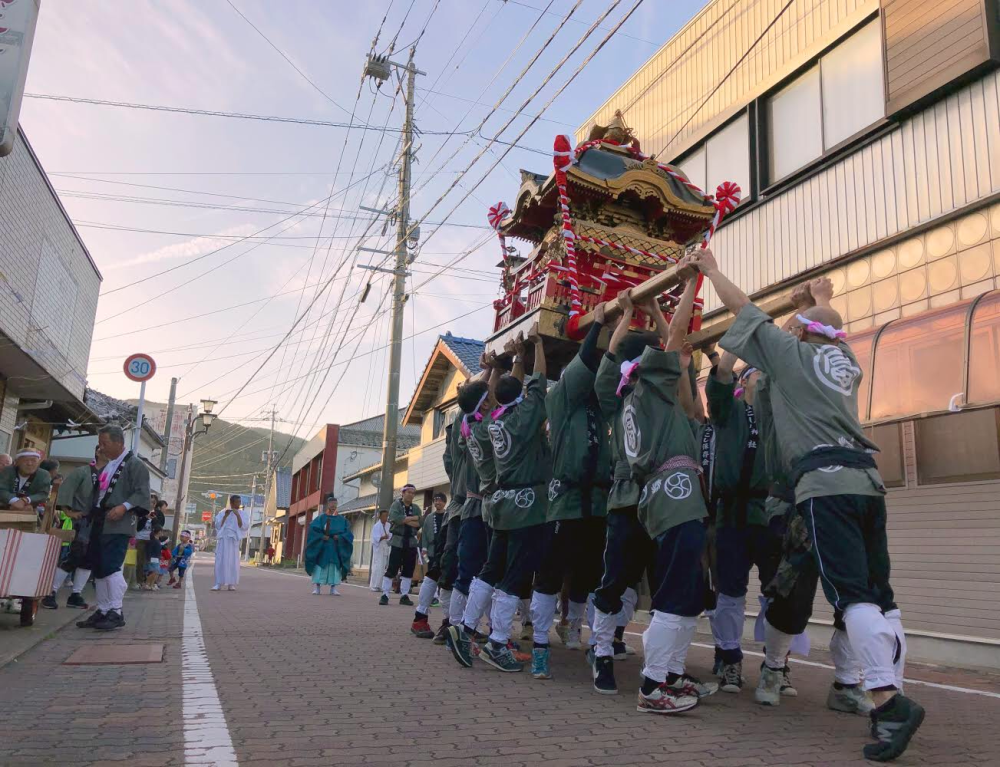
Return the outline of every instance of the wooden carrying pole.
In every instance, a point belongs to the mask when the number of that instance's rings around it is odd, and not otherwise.
[[[735,317],[729,316],[725,320],[690,334],[687,339],[696,350],[717,342],[731,328],[735,321]],[[784,295],[770,300],[759,305],[759,308],[773,318],[778,317],[792,310],[794,306],[789,295]]]

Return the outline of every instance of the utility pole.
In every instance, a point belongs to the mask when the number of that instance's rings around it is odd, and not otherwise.
[[[274,473],[276,469],[275,462],[275,455],[273,449],[273,444],[274,430],[276,418],[276,406],[272,404],[270,431],[266,461],[264,492],[264,506],[262,513],[260,536],[260,541],[255,559],[259,563],[263,561],[264,541],[264,530],[267,519],[267,505],[274,479]],[[252,518],[250,521],[252,532]]]
[[[166,442],[166,447],[162,452],[160,462],[160,469],[165,471],[167,466],[171,440],[171,436],[176,396],[177,378],[172,378],[171,383],[166,415],[164,434]]]
[[[382,476],[378,497],[378,509],[388,509],[394,498],[394,471],[397,449],[400,375],[404,309],[406,298],[406,268],[408,264],[408,241],[415,234],[410,231],[409,210],[412,160],[413,156],[413,115],[416,74],[425,74],[414,67],[415,48],[411,48],[407,66],[402,66],[385,58],[369,57],[364,74],[382,82],[389,78],[389,65],[406,72],[405,116],[399,172],[399,203],[396,211],[397,223],[392,314],[392,334],[383,443]]]
[[[252,484],[250,500],[250,507],[247,524],[248,525],[247,534],[244,540],[244,544],[243,561],[249,561],[250,540],[252,532],[254,508],[257,478],[256,474],[254,474]]]

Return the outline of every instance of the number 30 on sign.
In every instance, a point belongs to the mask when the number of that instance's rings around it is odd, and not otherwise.
[[[137,382],[143,382],[152,378],[156,371],[156,363],[149,355],[143,354],[133,354],[127,358],[124,364],[124,373],[130,379]]]

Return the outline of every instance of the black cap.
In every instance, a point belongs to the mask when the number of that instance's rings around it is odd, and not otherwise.
[[[325,501],[325,503],[336,502],[337,500],[336,496],[334,493],[330,493],[326,496]]]
[[[447,496],[442,492],[436,492],[433,496],[434,501],[435,500],[440,499],[444,501],[447,501]]]

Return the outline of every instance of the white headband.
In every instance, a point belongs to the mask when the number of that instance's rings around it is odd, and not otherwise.
[[[16,454],[15,459],[19,459],[23,457],[30,457],[41,458],[41,453],[38,451],[30,449],[26,449],[21,451]]]
[[[847,337],[847,333],[843,330],[839,330],[831,326],[807,318],[800,314],[796,314],[796,319],[802,323],[806,331],[813,334],[822,335],[832,340],[842,339]]]

